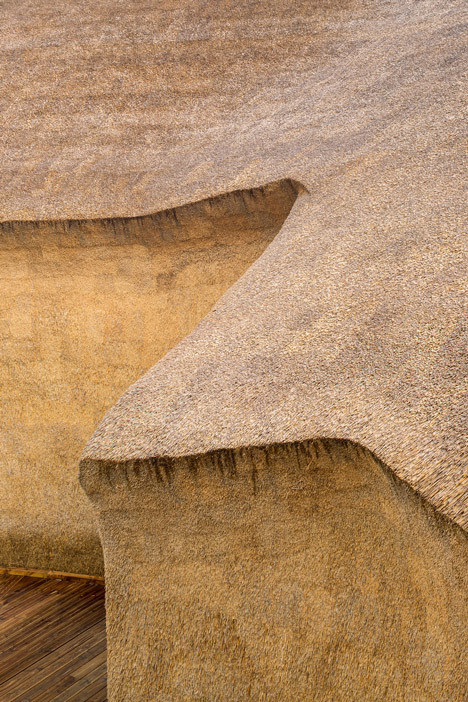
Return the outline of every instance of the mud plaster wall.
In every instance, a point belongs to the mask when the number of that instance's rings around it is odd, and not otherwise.
[[[243,191],[155,215],[132,219],[55,222],[17,222],[0,224],[0,333],[2,337],[0,367],[0,423],[2,427],[0,453],[0,564],[88,573],[102,573],[102,553],[91,508],[78,483],[76,466],[81,450],[104,413],[134,380],[196,326],[226,289],[246,270],[278,232],[298,193],[288,180],[252,191]]]
[[[109,699],[115,702],[214,700],[316,700],[333,702],[360,701],[466,701],[468,665],[465,656],[468,631],[468,545],[465,532],[437,512],[368,451],[350,442],[326,440],[256,449],[228,451],[184,459],[82,464],[82,483],[99,511],[105,555],[109,660]]]

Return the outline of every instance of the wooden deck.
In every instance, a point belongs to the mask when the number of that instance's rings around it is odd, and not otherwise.
[[[86,580],[37,578],[25,576],[2,575],[0,579],[0,702],[103,702],[107,699],[106,690],[106,654],[104,588],[103,584]]]

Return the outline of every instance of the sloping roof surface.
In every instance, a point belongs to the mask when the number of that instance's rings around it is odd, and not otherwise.
[[[112,460],[196,454],[222,448],[295,441],[318,436],[348,438],[365,445],[460,525],[467,525],[467,274],[468,268],[467,213],[468,7],[465,0],[368,0],[324,2],[165,2],[149,5],[143,2],[41,3],[17,2],[2,18],[2,164],[0,175],[2,219],[119,216],[142,214],[287,177],[300,181],[309,191],[298,199],[280,234],[242,279],[222,298],[211,315],[133,387],[109,413],[85,452],[88,458]]]

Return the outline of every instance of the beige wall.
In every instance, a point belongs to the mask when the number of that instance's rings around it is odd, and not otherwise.
[[[317,441],[302,444],[219,452],[197,458],[101,464],[91,461],[82,464],[82,484],[99,510],[106,562],[109,698],[112,702],[191,702],[195,700],[239,701],[402,702],[463,702],[467,699],[468,579],[468,544],[465,532],[440,515],[371,454],[354,444],[337,441]]]
[[[279,230],[298,193],[288,180],[259,189],[236,193],[154,215],[134,219],[57,222],[21,222],[0,224],[0,381],[1,389],[0,406],[1,441],[0,450],[0,564],[92,573],[102,573],[101,549],[91,508],[77,481],[77,462],[82,449],[101,418],[127,387],[197,325],[227,288],[250,266]]]

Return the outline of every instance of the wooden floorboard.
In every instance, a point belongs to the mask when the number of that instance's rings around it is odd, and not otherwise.
[[[0,574],[0,702],[106,702],[106,656],[104,586],[100,582],[56,578],[44,579],[22,575]]]

